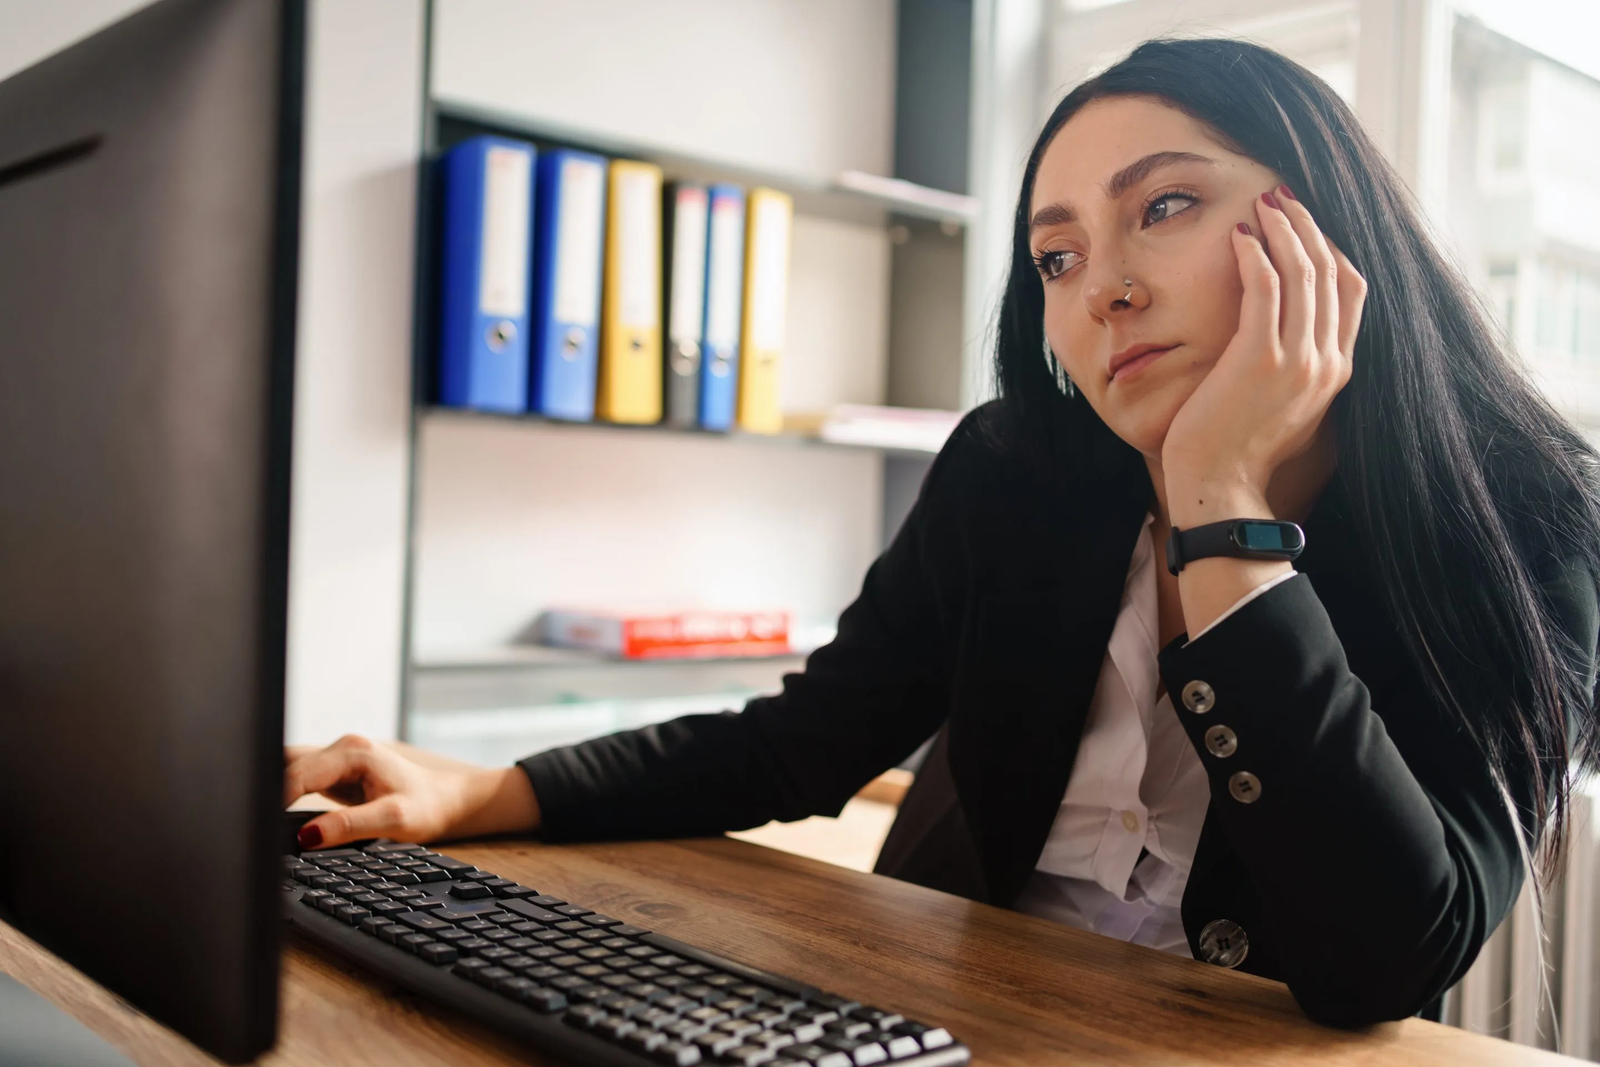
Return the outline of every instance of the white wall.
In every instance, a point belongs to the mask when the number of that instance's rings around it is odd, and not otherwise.
[[[540,609],[559,603],[619,606],[641,603],[791,608],[803,624],[829,623],[852,597],[881,542],[881,460],[869,453],[679,438],[626,431],[511,425],[443,417],[428,420],[419,441],[418,534],[413,610],[414,654],[420,658],[510,640]],[[678,0],[668,4],[625,0],[436,0],[433,78],[435,96],[759,169],[822,178],[846,169],[892,174],[895,32],[893,0]],[[819,410],[840,402],[882,402],[885,393],[890,245],[882,229],[801,215],[796,219],[787,347],[779,391],[785,411]]]
[[[421,0],[317,0],[310,9],[292,520],[287,735],[292,742],[327,742],[348,731],[393,738],[399,731],[409,450],[410,383],[416,168],[420,148],[425,25]]]
[[[290,741],[329,740],[350,730],[391,738],[398,729],[408,432],[414,162],[420,147],[423,24],[421,0],[319,0],[311,5],[293,493],[287,731]],[[145,5],[139,0],[0,0],[0,77],[7,76]]]

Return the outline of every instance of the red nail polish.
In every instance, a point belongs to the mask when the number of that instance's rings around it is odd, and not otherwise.
[[[1261,194],[1261,198],[1265,204],[1272,208],[1281,210],[1279,203],[1270,191]]]
[[[1291,189],[1285,184],[1281,184],[1278,188],[1278,192],[1287,199],[1293,201],[1297,201],[1298,199]]]
[[[1246,235],[1251,235],[1251,231],[1249,227],[1246,223],[1240,222],[1237,226],[1238,231]]]
[[[305,824],[299,831],[297,837],[300,846],[304,849],[315,849],[323,843],[323,836],[319,827],[313,824]]]

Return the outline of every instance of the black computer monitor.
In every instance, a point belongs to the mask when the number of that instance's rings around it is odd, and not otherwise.
[[[162,0],[0,84],[0,915],[198,1046],[233,1062],[253,1058],[274,1041],[280,931],[278,884],[288,547],[289,463],[305,14],[301,0]]]

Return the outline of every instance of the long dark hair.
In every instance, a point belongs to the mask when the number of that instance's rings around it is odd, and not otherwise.
[[[1338,466],[1360,534],[1413,660],[1441,706],[1471,734],[1519,811],[1523,831],[1544,844],[1545,872],[1553,871],[1564,830],[1570,766],[1593,766],[1598,732],[1593,681],[1583,675],[1596,649],[1571,648],[1533,574],[1554,559],[1587,563],[1589,576],[1600,572],[1600,502],[1593,450],[1520,374],[1470,287],[1432,244],[1407,191],[1345,104],[1320,78],[1271,50],[1237,40],[1152,40],[1066,96],[1050,116],[1028,159],[1015,219],[1011,266],[998,321],[999,438],[1032,455],[1030,443],[1055,439],[1066,422],[1102,424],[1061,395],[1042,356],[1043,289],[1027,243],[1030,204],[1039,161],[1058,130],[1093,99],[1129,95],[1155,98],[1206,125],[1222,145],[1281,174],[1370,285],[1350,380],[1336,402]]]

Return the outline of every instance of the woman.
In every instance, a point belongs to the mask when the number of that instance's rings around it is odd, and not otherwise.
[[[1431,245],[1403,189],[1342,102],[1314,76],[1272,52],[1235,41],[1152,42],[1067,96],[1047,122],[1025,168],[997,346],[1001,399],[973,411],[940,454],[906,523],[841,618],[837,640],[741,714],[695,716],[530,757],[509,771],[429,769],[357,739],[289,755],[288,797],[326,790],[365,804],[308,823],[307,846],[376,835],[420,839],[539,829],[550,840],[706,834],[837,810],[862,784],[937,736],[879,860],[879,871],[1287,982],[1309,1016],[1341,1026],[1432,1013],[1511,906],[1534,850],[1559,843],[1570,767],[1586,762],[1596,737],[1597,502],[1591,449],[1519,377],[1466,286]],[[1200,527],[1242,519],[1301,523],[1305,550],[1215,555]],[[1292,549],[1295,529],[1249,526]]]

